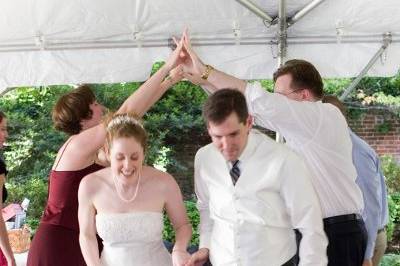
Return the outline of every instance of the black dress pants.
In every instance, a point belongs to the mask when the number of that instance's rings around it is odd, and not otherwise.
[[[324,229],[329,241],[327,250],[328,260],[328,266],[361,266],[363,262],[367,243],[367,234],[364,222],[360,216],[353,214],[349,215],[347,215],[325,218],[324,221]],[[348,219],[352,215],[356,218],[354,219]],[[345,217],[346,219],[340,219]]]

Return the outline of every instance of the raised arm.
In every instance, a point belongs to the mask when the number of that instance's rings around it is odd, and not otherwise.
[[[86,263],[89,266],[99,266],[101,265],[99,257],[98,245],[96,236],[95,215],[96,212],[92,202],[93,191],[91,182],[87,180],[90,176],[84,178],[80,184],[78,195],[79,207],[78,211],[79,229],[80,227],[79,241],[82,253]]]
[[[153,105],[166,91],[169,88],[175,83],[181,79],[174,79],[170,78],[163,80],[174,68],[178,67],[174,72],[181,72],[179,65],[181,61],[180,55],[182,50],[183,44],[183,37],[178,44],[176,49],[172,52],[165,64],[154,74],[137,90],[126,100],[118,110],[117,113],[124,113],[131,112],[135,113],[140,116],[143,116]]]
[[[141,117],[156,103],[169,88],[182,79],[183,75],[182,68],[179,64],[181,62],[180,55],[183,45],[183,40],[181,40],[176,48],[172,53],[165,64],[130,96],[124,102],[118,110],[117,113],[124,113],[131,112],[136,114]],[[83,155],[81,156],[76,154],[73,156],[89,158],[92,160],[93,155],[103,146],[105,138],[106,132],[103,124],[101,123],[98,125],[83,131],[79,135],[78,134],[70,145],[74,146],[73,150]],[[86,166],[89,162],[81,162]],[[81,149],[81,147],[85,147],[85,149]],[[165,77],[169,74],[168,78]],[[83,161],[81,158],[79,161]]]

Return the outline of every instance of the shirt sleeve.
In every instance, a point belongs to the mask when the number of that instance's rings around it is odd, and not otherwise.
[[[309,265],[327,265],[327,259],[326,250],[328,241],[323,228],[321,208],[315,191],[310,181],[308,169],[301,158],[291,152],[288,156],[282,169],[281,174],[282,181],[281,186],[281,193],[291,220],[292,226],[300,231],[302,235],[299,251],[300,261],[300,266]]]
[[[362,192],[365,206],[362,214],[365,224],[368,236],[367,246],[364,258],[367,259],[371,259],[373,255],[377,233],[380,221],[380,200],[381,196],[380,185],[380,174],[379,165],[377,162],[378,158],[369,154],[358,152],[355,150],[353,154],[353,162],[357,170],[357,177],[356,182],[359,186]]]
[[[201,174],[201,159],[200,152],[198,152],[195,157],[195,163],[194,167],[195,169],[194,179],[195,183],[195,191],[197,198],[197,207],[199,211],[200,216],[199,231],[199,248],[210,248],[210,244],[211,234],[213,226],[213,222],[210,217],[209,204],[209,195],[208,188],[204,180],[204,178]]]
[[[295,139],[299,142],[304,143],[311,139],[320,125],[322,117],[320,110],[321,106],[313,102],[303,101],[302,102],[291,100],[284,96],[276,93],[271,93],[262,88],[261,84],[257,82],[252,83],[248,83],[245,92],[245,96],[250,114],[254,117],[255,123],[271,130],[279,132],[284,135],[285,138],[290,138]]]

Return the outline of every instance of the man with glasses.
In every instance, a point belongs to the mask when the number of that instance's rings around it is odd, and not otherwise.
[[[264,90],[258,82],[250,83],[217,70],[210,66],[203,64],[190,46],[189,39],[185,37],[186,58],[184,64],[185,77],[193,82],[213,91],[225,88],[232,88],[240,91],[245,95],[250,113],[255,119],[255,123],[259,125],[282,134],[286,140],[287,145],[304,158],[309,169],[312,182],[319,198],[322,210],[324,226],[329,242],[327,253],[329,266],[357,266],[362,265],[366,246],[367,237],[364,223],[361,216],[364,205],[361,191],[355,182],[356,176],[356,171],[352,163],[352,145],[349,135],[346,121],[338,109],[331,105],[322,103],[323,91],[323,84],[320,74],[312,64],[303,60],[292,60],[288,61],[274,73],[275,93],[270,93]]]

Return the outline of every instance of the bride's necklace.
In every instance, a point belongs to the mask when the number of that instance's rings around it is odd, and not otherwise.
[[[115,176],[113,174],[113,179],[117,194],[118,197],[123,201],[127,203],[129,203],[135,200],[137,196],[139,190],[141,178],[141,174],[139,170],[138,173],[138,178],[136,187],[134,195],[129,199],[124,198],[120,192],[118,188],[118,182]]]

